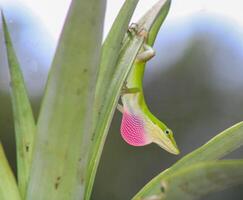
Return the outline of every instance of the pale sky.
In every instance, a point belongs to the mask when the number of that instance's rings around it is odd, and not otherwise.
[[[0,0],[0,5],[3,9],[9,24],[9,28],[21,66],[24,66],[23,70],[29,90],[31,90],[33,96],[37,96],[44,86],[44,82],[51,63],[59,35],[71,0]],[[201,16],[215,16],[231,25],[240,36],[237,40],[237,46],[243,39],[243,0],[172,0],[172,5],[163,27],[163,36],[161,39],[158,52],[156,58],[152,60],[155,62],[157,58],[162,66],[170,66],[170,64],[177,61],[190,43],[190,35],[192,31],[184,23],[188,18],[190,19],[196,15]],[[124,0],[107,0],[107,8],[104,31],[104,38],[107,33]],[[140,0],[132,21],[136,22],[139,17],[145,13],[157,0]],[[171,48],[171,44],[177,45],[172,54],[161,53],[166,51]],[[179,35],[176,31],[177,26],[181,27]],[[8,82],[5,82],[6,88],[8,88]],[[5,74],[1,72],[0,76]],[[20,25],[15,27],[15,24]]]
[[[167,20],[181,19],[181,18],[189,16],[193,14],[202,12],[205,13],[220,15],[235,21],[235,23],[239,24],[243,27],[243,14],[242,10],[243,6],[243,1],[241,0],[181,0],[172,0],[172,6]],[[65,14],[67,10],[71,0],[0,0],[0,4],[18,4],[22,6],[26,6],[30,8],[41,20],[55,40],[58,36],[64,20]],[[105,26],[104,31],[105,35],[106,35],[117,13],[124,1],[125,0],[107,0],[107,8]],[[148,9],[158,0],[140,0],[134,16],[132,21],[135,21]]]

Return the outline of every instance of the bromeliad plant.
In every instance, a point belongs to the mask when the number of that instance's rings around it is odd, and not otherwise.
[[[96,1],[72,0],[49,74],[40,113],[36,125],[32,112],[21,71],[3,13],[1,31],[5,41],[6,56],[11,77],[11,85],[17,152],[17,183],[5,156],[2,146],[0,146],[0,200],[73,200],[90,199],[93,184],[107,133],[120,96],[122,95],[122,105],[117,106],[123,114],[121,129],[122,136],[131,145],[140,146],[154,142],[171,153],[178,154],[179,151],[174,140],[172,131],[163,123],[150,113],[143,97],[142,80],[146,61],[154,54],[149,51],[154,42],[159,29],[167,14],[170,6],[170,0],[161,0],[144,15],[135,26],[127,28],[138,0],[126,0],[117,17],[104,43],[102,44],[102,31],[105,8],[105,0]],[[206,144],[184,157],[152,180],[132,198],[136,200],[142,199],[153,200],[161,199],[172,200],[183,199],[185,200],[196,199],[208,193],[243,182],[243,160],[216,161],[220,158],[239,147],[243,144],[243,123],[241,122],[226,130],[215,137]]]

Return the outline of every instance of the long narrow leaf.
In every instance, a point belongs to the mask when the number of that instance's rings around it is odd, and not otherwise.
[[[102,105],[103,100],[108,88],[109,88],[110,82],[110,78],[113,74],[116,68],[115,65],[117,64],[117,60],[119,56],[120,50],[122,46],[122,41],[126,32],[131,18],[136,6],[138,2],[138,0],[126,0],[114,22],[108,35],[103,45],[102,46],[102,53],[101,60],[98,77],[96,89],[95,100],[95,105],[94,109],[95,117],[95,121],[98,114],[97,110],[99,110]]]
[[[100,66],[96,88],[95,98],[94,117],[94,121],[93,128],[95,131],[97,124],[98,120],[100,111],[104,105],[105,101],[105,98],[107,94],[107,90],[110,86],[110,82],[116,69],[117,60],[119,56],[122,45],[122,41],[124,37],[131,18],[137,4],[139,0],[126,0],[114,22],[108,35],[102,47],[102,53]],[[89,165],[89,170],[87,187],[86,192],[86,199],[89,199],[92,189],[96,172],[98,166],[98,162],[94,162]],[[96,156],[100,157],[100,155],[90,155],[92,156]],[[94,151],[91,152],[94,154]]]
[[[213,192],[220,191],[229,187],[243,183],[243,160],[227,160],[223,161],[213,161],[200,163],[191,165],[179,170],[161,181],[161,194],[156,197],[161,200],[176,200],[180,199],[187,200],[195,200],[200,198],[208,194]],[[144,199],[149,199],[148,197]]]
[[[149,45],[153,45],[155,39],[160,28],[160,27],[168,13],[170,7],[171,1],[172,0],[160,0],[138,21],[139,29],[144,29],[149,30],[149,34],[148,43]],[[157,20],[154,20],[155,19]]]
[[[111,73],[106,76],[102,73],[101,77],[105,76],[106,80],[108,84],[103,84],[102,82],[98,82],[99,86],[97,87],[99,88],[97,95],[103,95],[100,97],[96,97],[102,102],[99,102],[100,106],[98,106],[96,111],[98,114],[97,120],[94,129],[94,142],[90,157],[89,171],[88,174],[89,180],[86,193],[86,199],[89,199],[96,172],[105,141],[110,125],[120,94],[120,91],[125,80],[142,45],[144,41],[143,40],[144,38],[138,35],[130,36],[127,34],[124,39],[122,48],[119,55],[118,60],[114,69],[109,69]],[[142,18],[141,22],[138,23],[138,32],[144,29],[149,32],[152,28],[154,36],[154,32],[158,31],[158,27],[163,21],[165,17],[164,11],[166,14],[169,8],[168,4],[169,1],[161,0],[152,9],[148,11],[147,16]],[[99,91],[103,91],[103,94],[100,93]],[[163,17],[159,16],[163,13]],[[112,66],[106,66],[110,68],[114,66]],[[115,31],[114,34],[118,34]],[[156,28],[153,27],[155,24]],[[165,8],[167,11],[165,12]]]
[[[153,179],[140,190],[133,199],[139,199],[146,196],[160,193],[160,181],[165,178],[174,173],[183,167],[188,166],[195,163],[205,161],[212,161],[221,158],[226,155],[243,145],[243,122],[241,122],[227,129],[213,138],[208,142],[199,148],[184,157],[168,169],[161,173]]]
[[[13,109],[15,130],[16,141],[17,151],[17,165],[18,183],[21,195],[24,199],[27,188],[30,170],[32,158],[34,137],[36,128],[31,106],[28,98],[27,91],[25,85],[23,76],[15,53],[8,30],[7,29],[7,24],[2,13],[3,30],[5,38],[7,56],[11,81],[12,94],[11,97]]]
[[[14,176],[4,153],[4,152],[1,142],[0,144],[0,199],[3,200],[21,200],[20,194],[15,180]]]
[[[40,114],[37,125],[37,132],[35,144],[33,163],[27,197],[28,200],[42,200],[46,199],[57,200],[79,200],[83,199],[86,181],[87,155],[89,151],[91,139],[92,111],[94,104],[94,90],[99,63],[102,37],[102,31],[105,7],[105,0],[98,1],[94,0],[73,0],[71,3],[50,72],[42,105]]]
[[[117,69],[114,73],[113,78],[110,83],[110,87],[107,91],[107,93],[104,100],[105,104],[100,108],[98,119],[96,122],[95,134],[93,137],[93,142],[92,150],[90,153],[89,163],[88,176],[89,181],[87,186],[86,197],[85,199],[89,199],[90,197],[93,184],[95,176],[101,155],[110,124],[115,111],[116,107],[118,101],[121,88],[136,56],[141,47],[144,39],[136,36],[128,43],[128,46],[122,51],[120,61],[117,67]]]
[[[159,1],[154,7],[159,7],[162,2],[162,7],[159,11],[157,15],[156,21],[155,21],[150,30],[148,39],[147,43],[152,46],[153,45],[159,31],[161,26],[163,23],[169,11],[171,3],[171,0],[167,0],[163,1]],[[145,16],[141,19],[146,18],[146,14]]]

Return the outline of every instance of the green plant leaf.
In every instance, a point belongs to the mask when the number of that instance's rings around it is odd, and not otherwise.
[[[150,30],[148,39],[147,43],[151,46],[153,46],[155,40],[160,29],[160,28],[164,21],[169,11],[171,3],[171,0],[159,1],[158,3],[159,5],[155,5],[156,8],[161,6],[160,5],[162,3],[163,3],[162,7],[163,8],[159,10],[158,13],[156,20],[152,26]],[[146,14],[145,16],[142,18],[146,18]]]
[[[153,45],[161,26],[165,19],[169,11],[171,3],[171,0],[160,0],[140,19],[138,23],[139,25],[147,30],[149,30],[149,34],[147,43],[151,46]],[[149,19],[157,19],[154,21]]]
[[[122,47],[120,51],[118,59],[115,66],[107,65],[105,71],[99,74],[101,78],[97,85],[96,96],[99,106],[95,107],[95,113],[98,113],[94,129],[93,144],[92,150],[90,154],[90,161],[88,174],[89,180],[86,192],[86,199],[90,198],[92,188],[95,176],[105,141],[110,125],[113,116],[115,111],[120,94],[120,91],[125,80],[142,45],[145,39],[140,35],[134,35],[126,34],[124,38]],[[138,26],[138,33],[145,28],[148,32],[153,29],[153,38],[157,34],[158,28],[162,23],[169,8],[169,2],[171,1],[160,0],[153,8],[149,10],[147,14],[139,21]],[[113,39],[119,37],[114,35],[120,32],[111,31],[107,41],[106,45],[112,47]],[[125,11],[121,9],[121,12],[114,25],[114,29],[118,27],[117,23],[122,23],[118,21],[123,16]],[[103,50],[102,54],[106,55],[106,46]],[[123,7],[123,9],[127,9],[127,7]],[[111,45],[108,43],[112,41]],[[165,13],[165,8],[167,10]],[[120,44],[115,44],[120,46]],[[110,72],[106,74],[105,72]],[[125,27],[123,24],[123,28]],[[112,38],[112,40],[108,39]],[[106,84],[102,84],[105,82]]]
[[[213,161],[194,164],[181,169],[167,177],[161,180],[161,192],[160,194],[144,198],[144,200],[154,199],[163,200],[176,200],[180,199],[187,200],[194,200],[213,192],[220,191],[227,188],[238,184],[243,183],[243,160],[226,160],[222,161]]]
[[[128,27],[130,20],[138,2],[138,0],[126,0],[114,22],[104,43],[102,46],[102,52],[98,78],[96,87],[95,102],[95,109],[94,107],[95,113],[95,121],[98,116],[98,112],[95,111],[99,110],[102,105],[103,100],[106,94],[108,88],[110,84],[110,79],[107,77],[111,77],[116,69],[117,60],[122,46],[122,42]]]
[[[126,0],[114,22],[104,43],[102,46],[102,53],[100,66],[99,70],[95,96],[94,118],[93,129],[95,130],[100,111],[104,105],[107,91],[107,88],[109,88],[111,79],[117,68],[117,62],[120,52],[123,43],[122,42],[127,31],[127,28],[129,24],[130,20],[138,2],[138,0]],[[86,191],[86,199],[89,199],[92,189],[96,172],[98,166],[98,162],[93,162],[95,163],[90,164],[88,173],[88,181]],[[98,154],[94,156],[101,157]],[[94,154],[94,151],[91,152]],[[98,146],[98,144],[95,145]]]
[[[14,176],[7,160],[1,143],[0,144],[0,199],[3,200],[21,200],[21,199],[17,185]]]
[[[127,45],[127,47],[122,50],[121,55],[116,71],[114,72],[113,79],[111,79],[110,86],[105,97],[103,106],[100,109],[98,118],[96,122],[95,134],[93,137],[93,143],[92,150],[90,153],[90,160],[88,171],[88,179],[89,181],[87,186],[86,197],[85,199],[89,199],[90,197],[93,184],[95,176],[101,155],[104,144],[112,118],[116,108],[117,103],[119,98],[120,90],[130,69],[135,58],[143,43],[143,38],[135,36],[131,40]]]
[[[168,169],[164,171],[154,178],[139,191],[133,199],[139,199],[142,197],[160,193],[160,180],[164,179],[184,167],[189,166],[195,163],[205,161],[212,161],[221,158],[226,155],[243,145],[243,122],[241,122],[225,130],[213,138],[208,142],[191,153],[185,156]]]
[[[69,10],[61,35],[49,75],[38,121],[34,152],[33,162],[27,196],[27,200],[41,200],[45,199],[58,200],[76,199],[79,200],[84,199],[84,192],[86,180],[86,175],[87,157],[90,147],[92,132],[91,126],[92,122],[92,111],[94,104],[94,91],[100,59],[104,14],[106,1],[88,0],[72,0]]]
[[[34,137],[35,135],[36,127],[34,119],[30,102],[28,98],[27,91],[25,85],[23,76],[15,53],[7,27],[5,19],[2,13],[2,27],[4,34],[9,69],[11,81],[11,97],[13,110],[15,130],[16,141],[17,151],[17,167],[18,183],[21,195],[24,199],[27,188],[30,170],[32,158]]]

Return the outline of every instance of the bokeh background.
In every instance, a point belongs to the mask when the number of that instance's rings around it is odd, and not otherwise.
[[[122,200],[129,199],[146,183],[153,177],[171,165],[186,154],[203,144],[218,133],[236,123],[243,120],[243,14],[242,10],[243,4],[242,0],[234,0],[230,1],[224,0],[174,0],[167,19],[160,31],[155,46],[157,54],[155,58],[149,62],[145,72],[144,86],[146,100],[152,112],[159,118],[168,124],[173,131],[182,153],[178,156],[170,155],[155,145],[136,148],[128,145],[120,138],[119,127],[121,120],[121,114],[117,112],[114,117],[104,150],[98,172],[92,197],[93,200]],[[37,116],[47,74],[70,0],[0,0],[0,4],[6,14],[14,44],[22,67],[34,109]],[[9,80],[8,71],[0,44],[0,136],[8,157],[15,170],[15,156],[13,122],[9,93]],[[202,199],[213,200],[243,200],[243,185],[210,195]],[[116,1],[108,0],[106,19],[104,31],[104,38],[124,0]],[[141,0],[134,16],[133,21],[139,18],[156,0]],[[241,148],[225,158],[242,158],[243,149]],[[2,37],[0,33],[0,43],[2,43]]]

